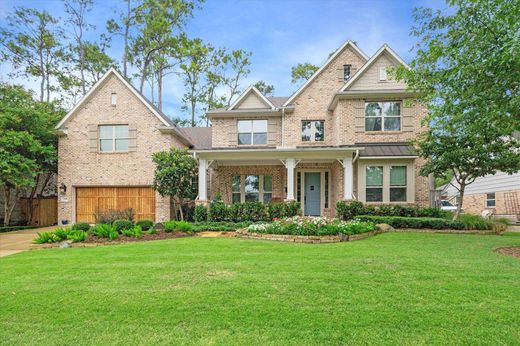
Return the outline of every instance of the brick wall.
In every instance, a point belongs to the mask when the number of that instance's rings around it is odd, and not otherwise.
[[[499,215],[508,215],[512,212],[506,207],[506,199],[505,194],[509,192],[516,193],[517,199],[520,203],[520,188],[518,190],[495,192],[495,208],[486,208],[486,193],[478,194],[467,194],[464,196],[463,205],[462,207],[465,213],[480,215],[484,210],[490,210],[494,212]]]

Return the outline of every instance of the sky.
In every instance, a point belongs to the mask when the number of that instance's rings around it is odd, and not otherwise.
[[[417,39],[409,34],[413,24],[413,9],[417,7],[446,8],[445,2],[441,0],[308,0],[207,0],[188,22],[186,32],[192,38],[199,37],[214,46],[232,49],[244,49],[252,52],[251,74],[241,82],[242,89],[262,79],[275,87],[275,96],[289,96],[297,89],[298,85],[291,84],[291,67],[301,62],[309,62],[318,66],[325,62],[329,54],[349,39],[355,41],[366,54],[371,56],[386,42],[406,61],[410,61],[413,56],[412,48]],[[61,0],[0,0],[0,26],[5,26],[5,18],[17,6],[45,9],[58,18],[65,18]],[[95,40],[103,30],[107,20],[116,17],[116,11],[123,4],[116,0],[94,0],[94,7],[87,20],[97,28],[88,34]],[[171,117],[186,117],[181,111],[181,100],[184,88],[178,77],[172,75],[164,82],[163,111]],[[13,82],[7,75],[11,67],[5,63],[0,65],[0,81]],[[121,60],[122,46],[118,43],[114,43],[109,52],[112,57]],[[18,78],[15,82],[36,90],[37,82]]]

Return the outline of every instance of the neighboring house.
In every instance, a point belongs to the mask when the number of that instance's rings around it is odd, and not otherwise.
[[[210,111],[206,114],[212,122],[212,128],[179,128],[153,106],[114,70],[109,71],[58,125],[59,143],[59,222],[92,222],[95,209],[120,209],[130,207],[135,210],[137,218],[147,218],[162,221],[172,217],[170,199],[161,197],[152,190],[154,167],[151,156],[155,152],[174,147],[188,147],[199,162],[198,203],[205,203],[220,196],[225,203],[252,201],[301,201],[304,215],[333,215],[336,201],[356,199],[369,203],[404,203],[429,204],[429,178],[419,176],[421,160],[411,152],[408,142],[421,131],[420,122],[427,110],[414,100],[414,94],[406,89],[406,84],[390,79],[387,69],[406,63],[386,44],[370,58],[351,41],[346,41],[315,74],[290,97],[266,97],[251,85],[229,108]]]
[[[464,212],[479,215],[484,211],[488,210],[499,216],[506,216],[520,222],[520,172],[510,175],[503,172],[497,172],[496,174],[478,178],[471,184],[466,187],[462,207]],[[452,200],[454,204],[458,201],[459,193],[455,179],[451,183],[447,185],[443,193],[446,198]]]

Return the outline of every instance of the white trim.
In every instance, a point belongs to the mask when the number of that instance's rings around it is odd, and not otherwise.
[[[228,111],[231,110],[237,106],[250,92],[254,92],[255,93],[260,97],[263,102],[270,106],[272,110],[276,109],[275,105],[266,98],[254,85],[250,85],[238,98],[235,102],[227,108]]]
[[[409,155],[407,156],[377,156],[369,157],[371,156],[366,157],[360,156],[359,159],[360,160],[381,159],[415,159],[419,157],[420,156]]]
[[[341,47],[337,49],[321,67],[301,86],[282,106],[283,107],[287,106],[319,75],[320,75],[327,66],[348,46],[350,46],[362,57],[367,61],[369,59],[367,55],[351,40],[347,40]]]
[[[353,75],[339,91],[346,91],[355,81],[359,79],[370,66],[385,52],[387,52],[400,64],[404,66],[409,69],[410,69],[409,65],[397,55],[398,54],[394,51],[385,43],[367,62],[363,65],[359,71]]]

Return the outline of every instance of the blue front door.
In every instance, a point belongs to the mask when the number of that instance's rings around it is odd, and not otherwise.
[[[320,188],[321,184],[320,173],[305,173],[304,180],[305,184],[304,195],[304,211],[305,215],[316,216],[320,216],[321,203],[320,199],[321,193]]]

